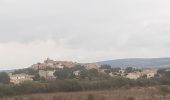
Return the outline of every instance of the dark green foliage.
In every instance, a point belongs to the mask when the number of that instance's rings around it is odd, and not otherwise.
[[[55,71],[54,76],[55,76],[59,79],[65,79],[74,78],[75,76],[73,74],[72,70],[70,68],[64,67],[63,69],[59,69]]]
[[[130,73],[135,71],[135,69],[131,67],[127,67],[125,70],[126,73]]]
[[[119,77],[115,77],[107,80],[106,79],[90,81],[91,80],[81,80],[83,81],[77,80],[58,80],[44,83],[42,82],[26,82],[16,85],[5,85],[1,84],[0,87],[0,96],[11,95],[27,94],[34,93],[54,92],[65,91],[74,91],[91,90],[108,89],[113,88],[117,88],[125,86],[148,86],[157,85],[158,83],[156,84],[154,79],[151,79],[151,80],[144,78],[146,79],[130,80],[125,78]]]
[[[89,75],[88,76],[90,80],[91,80],[95,79],[99,77],[99,73],[98,70],[93,68],[94,69],[90,69],[88,72],[90,73],[88,73]]]
[[[111,71],[114,72],[118,72],[122,69],[118,67],[116,68],[112,68]]]
[[[129,84],[130,83],[129,79],[121,77],[115,77],[111,79],[111,80],[112,87],[121,87]]]
[[[9,85],[8,83],[8,85],[4,84],[0,84],[0,97],[7,95],[11,95],[15,94],[14,86],[13,85]]]
[[[162,77],[170,77],[170,69],[165,69],[167,68],[163,69],[159,69],[158,71],[158,74]]]
[[[20,69],[16,70],[11,74],[19,74],[24,73],[30,75],[34,75],[38,73],[38,70],[31,68],[26,68],[24,69]]]
[[[81,70],[80,73],[80,77],[81,79],[85,79],[85,78],[89,77],[89,74],[87,69],[83,69],[85,70]]]
[[[47,83],[46,85],[46,83],[34,82],[28,81],[26,81],[18,85],[15,85],[14,88],[15,89],[16,93],[20,94],[24,93],[23,94],[35,93],[46,92]]]
[[[111,70],[109,69],[107,69],[103,71],[107,74],[111,73]]]
[[[10,79],[9,75],[5,72],[0,72],[0,83],[5,84],[9,84],[10,83]]]
[[[36,74],[33,78],[34,81],[40,81],[41,79],[40,75],[38,74]]]
[[[37,73],[33,78],[34,81],[45,81],[45,78],[43,77],[39,77],[41,76]]]
[[[111,66],[107,64],[103,64],[105,65],[101,65],[100,69],[111,69]]]
[[[64,91],[81,91],[82,90],[81,86],[78,81],[72,80],[58,80],[56,81],[50,82],[47,86],[47,91],[51,92]]]
[[[77,66],[77,68],[68,68],[60,69],[55,72],[55,75],[59,75],[59,79],[46,81],[39,81],[40,79],[39,75],[37,73],[33,79],[37,81],[29,82],[31,81],[24,82],[20,84],[15,85],[13,84],[0,84],[0,96],[14,95],[27,94],[37,93],[54,92],[59,92],[61,91],[65,92],[74,91],[93,90],[99,90],[106,89],[119,88],[128,86],[129,87],[139,86],[141,87],[159,85],[170,85],[170,78],[166,77],[156,77],[148,79],[145,77],[140,78],[136,80],[132,80],[122,77],[110,77],[109,75],[97,72],[99,71],[95,69],[93,69],[87,70],[80,66]],[[78,69],[80,70],[80,74],[79,78],[75,79],[76,78],[71,78],[71,75],[74,73],[72,72],[76,70]],[[169,92],[166,89],[162,88],[161,92],[162,91]],[[90,79],[85,79],[88,78]]]

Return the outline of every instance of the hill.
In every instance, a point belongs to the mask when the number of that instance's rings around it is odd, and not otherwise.
[[[96,63],[100,65],[104,64],[108,64],[112,66],[113,67],[122,67],[120,68],[130,67],[145,68],[154,68],[165,67],[169,67],[170,65],[170,58],[131,58],[129,59],[121,59],[111,60],[98,62]]]
[[[56,68],[61,68],[66,67],[71,68],[77,66],[75,65],[80,65],[85,67],[87,69],[91,69],[95,68],[95,69],[101,66],[97,65],[99,64],[93,63],[80,63],[69,61],[56,61],[49,58],[47,58],[44,62],[40,63],[33,64],[31,67],[32,68],[38,69],[39,66],[39,69]]]

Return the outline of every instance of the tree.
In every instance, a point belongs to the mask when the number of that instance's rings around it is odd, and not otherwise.
[[[122,69],[118,67],[116,68],[112,68],[111,71],[114,72],[118,72]]]
[[[84,78],[89,77],[89,74],[87,69],[83,69],[85,70],[81,70],[80,73],[80,78],[82,79],[86,79]]]
[[[65,67],[62,69],[57,70],[54,72],[54,76],[55,76],[60,79],[63,79],[74,78],[74,76],[72,70],[69,68]]]
[[[40,81],[41,79],[40,75],[38,73],[36,74],[35,75],[33,78],[34,81]]]
[[[125,70],[126,73],[130,73],[135,71],[135,69],[131,67],[127,67]]]
[[[9,75],[5,72],[0,72],[0,83],[7,84],[11,83],[10,82],[10,78]]]
[[[16,70],[11,74],[20,74],[24,73],[30,75],[36,75],[38,72],[39,71],[32,68],[26,68],[24,69],[20,69]]]
[[[110,74],[111,72],[111,70],[107,69],[103,71],[107,74]]]
[[[100,69],[111,69],[111,65],[105,64],[103,65],[101,65]]]
[[[99,72],[98,71],[97,69],[93,68],[89,70],[90,76],[93,77],[98,77]]]
[[[160,69],[156,72],[159,72],[157,73],[163,77],[168,77],[169,79],[170,75],[170,70],[168,69]]]
[[[75,65],[72,69],[73,71],[82,70],[87,69],[82,65],[79,64]]]

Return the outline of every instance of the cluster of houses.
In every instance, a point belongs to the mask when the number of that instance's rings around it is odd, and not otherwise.
[[[66,67],[71,68],[78,64],[83,66],[87,69],[95,68],[99,68],[100,66],[98,64],[94,63],[80,63],[68,61],[56,61],[52,60],[49,58],[48,58],[42,63],[33,64],[31,67],[35,69],[41,69],[39,70],[43,69],[42,70],[50,68],[55,68],[53,69],[58,68],[62,68]]]
[[[40,77],[44,77],[46,79],[55,79],[57,78],[53,75],[54,73],[56,68],[59,69],[63,69],[65,67],[69,67],[69,68],[73,67],[77,64],[79,64],[74,62],[60,61],[55,61],[48,58],[47,57],[47,61],[46,59],[43,63],[38,63],[31,66],[31,68],[36,69],[34,70],[38,70],[39,74]],[[157,69],[144,69],[140,71],[136,71],[128,73],[125,72],[125,69],[121,69],[117,72],[114,72],[106,73],[113,77],[116,76],[120,76],[125,77],[131,79],[137,79],[141,77],[144,77],[149,78],[154,77],[157,73]],[[11,81],[11,83],[18,84],[25,81],[33,81],[33,79],[34,75],[28,75],[23,73],[21,74],[9,74]],[[80,64],[82,65],[87,69],[92,69],[92,68],[96,69],[100,72],[105,73],[105,69],[99,69],[100,67],[101,66],[94,63],[87,63],[85,64]],[[74,74],[74,75],[78,76],[80,72],[79,70],[73,72]]]
[[[31,75],[28,75],[23,73],[21,74],[14,74],[14,75],[11,73],[9,74],[10,78],[10,82],[16,84],[23,83],[21,82],[28,81],[33,81],[33,77],[35,76]]]
[[[141,77],[151,78],[155,76],[157,73],[157,69],[144,69],[140,71],[131,72],[133,73],[129,73],[124,77],[131,79],[137,79]]]
[[[150,78],[155,77],[156,74],[157,76],[157,69],[153,69],[151,68],[149,69],[150,68],[146,69],[138,70],[131,72],[128,73],[124,70],[126,69],[120,69],[119,71],[115,72],[110,71],[108,74],[112,77],[117,76],[126,77],[124,78],[133,79],[137,79],[143,77]],[[105,70],[108,70],[106,69],[100,69],[100,72],[105,73]]]

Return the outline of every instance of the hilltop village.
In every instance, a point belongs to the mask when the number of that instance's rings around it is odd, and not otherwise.
[[[55,61],[49,58],[48,58],[42,63],[40,63],[34,64],[30,67],[26,69],[15,70],[14,72],[10,73],[9,74],[11,83],[18,84],[25,81],[31,81],[50,80],[63,79],[67,78],[76,79],[86,79],[91,80],[97,78],[94,76],[103,77],[115,77],[117,76],[135,80],[142,77],[149,78],[151,78],[157,75],[157,70],[159,69],[137,69],[133,67],[128,67],[124,69],[118,68],[113,68],[109,65],[99,65],[96,63],[79,63],[68,61]]]

